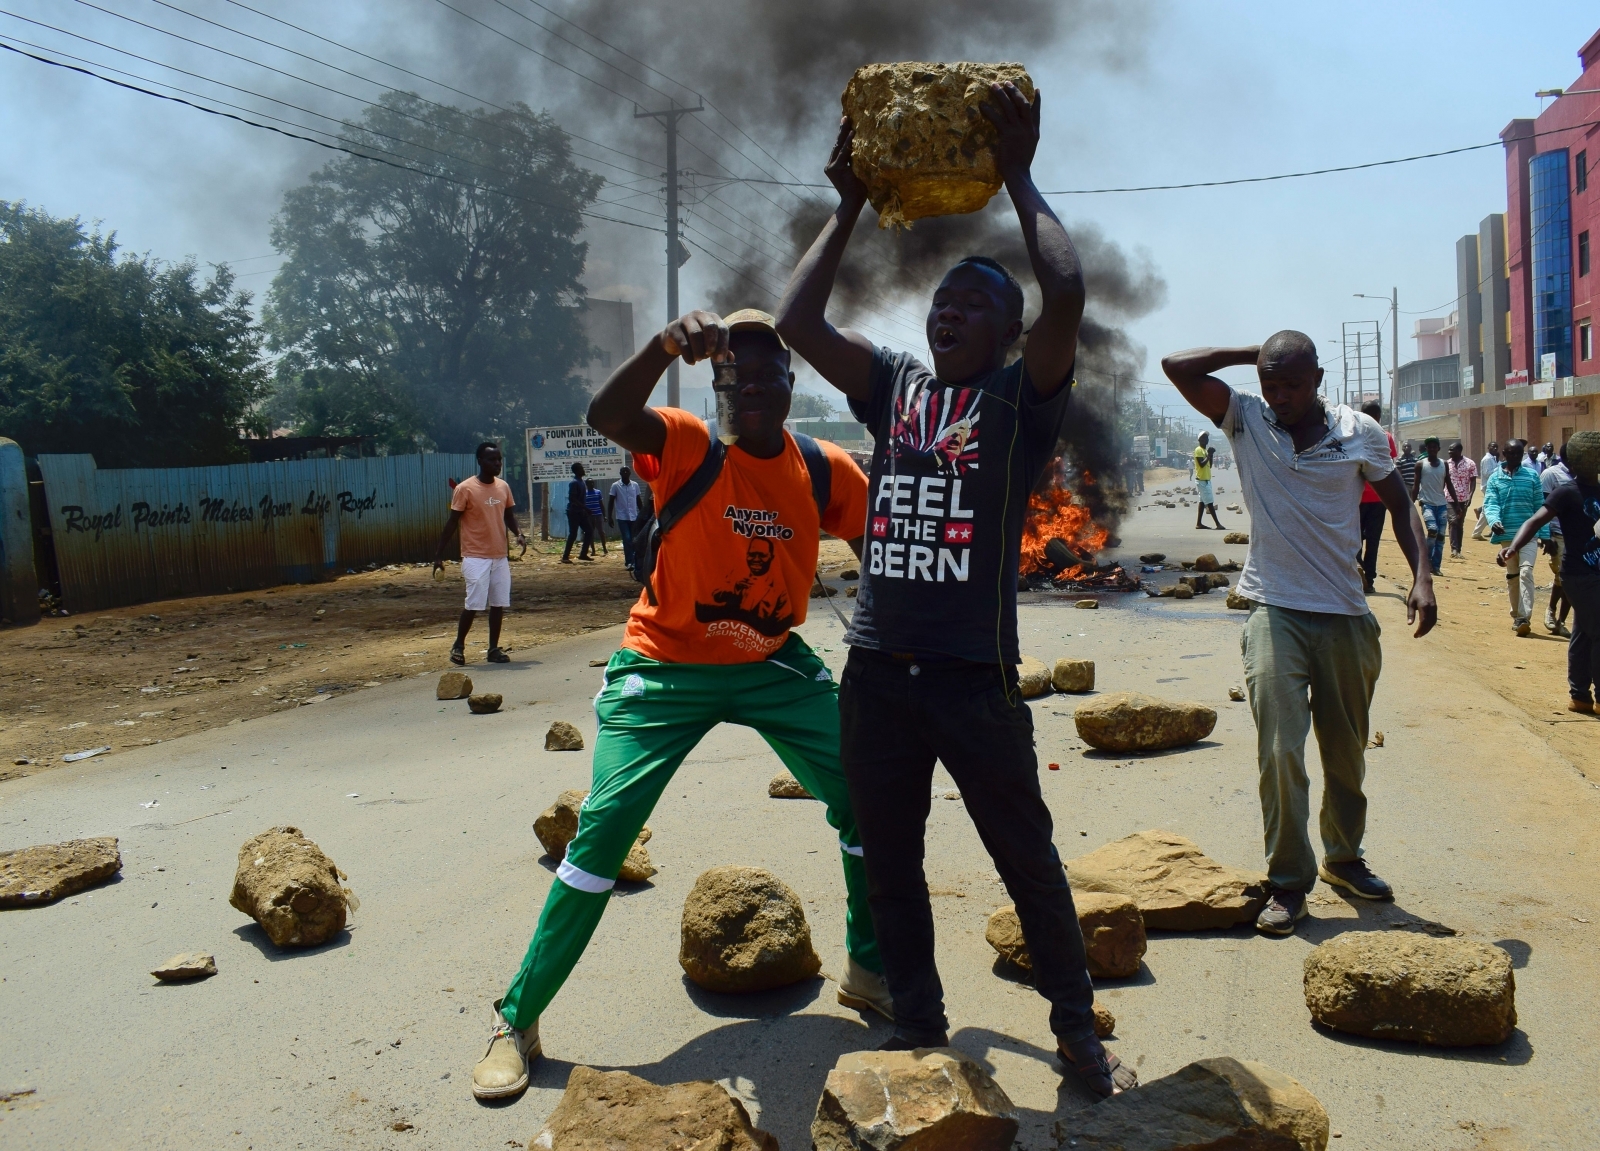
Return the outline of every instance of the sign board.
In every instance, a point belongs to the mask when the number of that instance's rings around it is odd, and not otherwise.
[[[1565,398],[1552,400],[1547,404],[1547,416],[1573,416],[1590,414],[1590,403],[1588,399]]]
[[[1506,373],[1504,377],[1504,383],[1507,388],[1519,386],[1525,386],[1530,383],[1528,369],[1518,369],[1511,372]]]
[[[1549,352],[1540,355],[1539,372],[1539,380],[1544,381],[1554,380],[1557,376],[1557,353]]]
[[[1154,446],[1153,457],[1157,459],[1165,459],[1167,455],[1167,442],[1166,438],[1156,438],[1153,442]]]
[[[1131,450],[1133,455],[1137,457],[1149,457],[1151,445],[1149,435],[1142,435],[1133,437]]]
[[[1401,421],[1412,421],[1420,418],[1420,402],[1409,402],[1400,404],[1398,408],[1398,419]]]
[[[528,476],[530,482],[543,482],[570,478],[572,463],[582,463],[589,478],[597,479],[617,477],[626,461],[624,450],[587,425],[570,425],[526,429]]]
[[[1475,389],[1475,366],[1467,363],[1461,370],[1460,394],[1469,394]]]

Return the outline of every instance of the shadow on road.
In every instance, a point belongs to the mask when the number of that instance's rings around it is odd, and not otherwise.
[[[349,945],[352,941],[352,927],[344,928],[322,944],[311,947],[280,948],[272,942],[260,925],[253,921],[236,929],[232,932],[240,939],[255,946],[265,958],[272,962],[276,962],[314,956],[337,950]]]
[[[1158,751],[1132,752],[1117,752],[1086,748],[1081,754],[1082,758],[1095,761],[1118,760],[1127,760],[1130,764],[1143,761],[1158,760],[1170,757],[1185,755],[1195,751],[1222,747],[1221,743],[1215,740],[1204,739],[1185,746]]]

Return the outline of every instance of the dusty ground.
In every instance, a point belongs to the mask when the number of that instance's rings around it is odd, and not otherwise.
[[[0,779],[20,777],[61,763],[61,755],[109,745],[114,752],[305,705],[445,666],[463,596],[459,566],[452,563],[438,582],[427,565],[395,565],[314,585],[289,585],[265,591],[171,600],[73,617],[50,618],[33,627],[0,629]],[[592,563],[559,564],[560,546],[536,544],[513,565],[512,605],[501,644],[513,652],[622,622],[640,590],[623,567],[620,545]],[[843,542],[829,539],[823,545],[818,564],[826,575],[857,564]],[[488,642],[486,622],[479,620],[468,639],[468,663],[481,661]]]
[[[48,618],[33,627],[0,629],[0,780],[59,765],[63,754],[109,745],[114,752],[313,703],[446,665],[465,586],[454,562],[436,582],[428,565],[397,565],[310,585],[288,585],[264,591],[169,600],[77,616]],[[620,546],[592,564],[560,565],[560,546],[536,544],[513,564],[512,604],[501,645],[520,650],[618,623],[639,593],[623,565]],[[481,661],[487,644],[487,621],[479,620],[468,639],[468,662]]]

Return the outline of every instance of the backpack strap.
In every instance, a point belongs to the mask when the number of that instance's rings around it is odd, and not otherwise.
[[[717,437],[712,436],[705,456],[696,470],[668,500],[656,516],[661,533],[667,532],[703,498],[720,474],[726,457],[726,447]]]
[[[831,500],[832,470],[826,455],[815,439],[802,433],[791,433],[800,450],[809,475],[813,496],[820,518],[826,514],[826,510]]]

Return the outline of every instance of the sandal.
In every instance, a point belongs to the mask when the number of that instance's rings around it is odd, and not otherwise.
[[[1081,1082],[1100,1098],[1104,1099],[1138,1086],[1138,1075],[1095,1038],[1091,1037],[1072,1045],[1079,1050],[1080,1060],[1074,1060],[1067,1047],[1058,1044],[1058,1056],[1069,1070],[1077,1076]]]
[[[452,664],[459,666],[464,666],[466,662],[464,648],[460,645],[456,645],[451,648],[449,654],[449,659]]]

